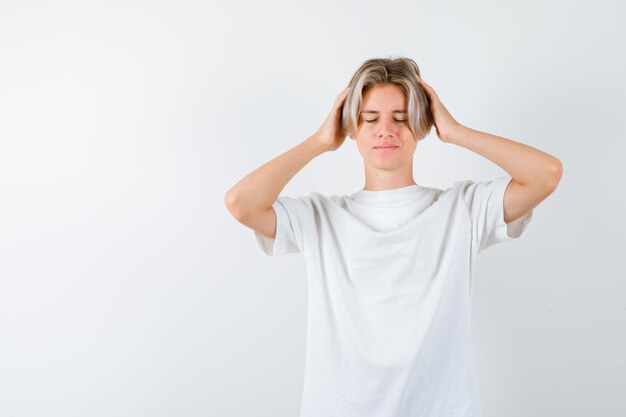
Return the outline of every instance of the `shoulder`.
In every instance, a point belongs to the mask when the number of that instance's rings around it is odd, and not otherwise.
[[[451,188],[452,189],[456,190],[467,199],[471,199],[479,195],[484,196],[489,196],[504,190],[511,179],[507,174],[499,177],[490,179],[482,180],[467,179],[458,181],[455,182]]]
[[[318,205],[333,205],[342,204],[345,200],[345,199],[350,197],[348,195],[328,194],[321,193],[316,191],[311,191],[307,197],[313,202]]]

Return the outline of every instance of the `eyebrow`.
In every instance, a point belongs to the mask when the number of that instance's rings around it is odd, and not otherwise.
[[[362,113],[379,113],[378,111],[370,110],[362,110]],[[407,112],[408,111],[400,110],[393,110],[393,113],[401,113],[406,114]]]

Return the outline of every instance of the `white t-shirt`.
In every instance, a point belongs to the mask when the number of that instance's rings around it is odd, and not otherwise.
[[[445,190],[414,185],[382,191],[361,190],[349,196],[327,196],[314,192],[298,197],[280,196],[273,204],[277,218],[276,239],[271,239],[255,231],[258,246],[265,254],[273,256],[300,252],[305,258],[308,280],[308,305],[307,350],[300,417],[477,417],[482,415],[478,385],[475,373],[470,326],[470,311],[473,277],[477,253],[494,244],[521,237],[526,233],[532,218],[532,211],[507,225],[504,221],[503,207],[505,190],[512,177],[504,176],[492,181],[460,181]]]

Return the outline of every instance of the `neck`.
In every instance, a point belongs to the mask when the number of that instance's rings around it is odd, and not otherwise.
[[[366,180],[363,189],[367,191],[378,191],[401,188],[412,185],[417,185],[413,178],[412,169],[408,170],[408,169],[403,172],[387,171],[379,169],[368,171],[366,168]]]

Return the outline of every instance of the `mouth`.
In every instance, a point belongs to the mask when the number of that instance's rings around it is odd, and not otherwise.
[[[375,147],[373,148],[382,151],[388,151],[393,150],[399,147],[397,146],[389,145],[391,146],[387,146]]]

